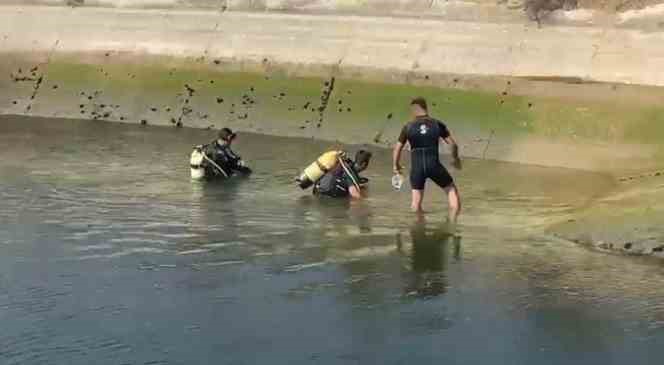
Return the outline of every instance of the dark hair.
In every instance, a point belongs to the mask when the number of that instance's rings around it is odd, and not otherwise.
[[[428,108],[427,103],[425,98],[421,97],[417,97],[413,99],[412,98],[410,105],[417,105],[423,109],[424,111],[428,111]]]
[[[223,128],[219,131],[218,136],[218,138],[224,140],[224,141],[228,141],[233,139],[237,136],[236,135],[231,129],[227,128]]]
[[[369,151],[364,150],[360,150],[356,153],[354,162],[356,166],[362,166],[367,167],[372,157],[372,153]]]

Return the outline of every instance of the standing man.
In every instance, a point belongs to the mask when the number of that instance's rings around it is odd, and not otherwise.
[[[458,145],[445,125],[441,122],[429,116],[426,100],[420,96],[410,102],[411,113],[414,120],[406,124],[403,128],[393,152],[393,161],[394,173],[401,173],[402,168],[400,164],[401,154],[406,143],[410,143],[411,151],[411,165],[410,182],[412,190],[412,200],[411,207],[414,212],[421,213],[426,179],[430,179],[445,191],[448,198],[450,222],[455,223],[461,208],[460,197],[453,180],[446,168],[441,163],[439,157],[439,140],[441,139],[451,146],[453,159],[453,166],[461,170],[461,162],[458,151]]]

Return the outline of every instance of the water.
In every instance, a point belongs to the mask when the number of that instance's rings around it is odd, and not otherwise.
[[[105,123],[1,117],[0,122],[0,343],[0,364],[419,364],[436,363],[459,364],[655,364],[664,352],[664,270],[659,262],[595,253],[544,233],[549,225],[570,219],[615,185],[610,179],[594,174],[471,160],[457,176],[465,204],[458,233],[451,235],[442,222],[445,212],[442,195],[429,189],[424,223],[407,212],[409,195],[405,186],[400,193],[392,189],[389,151],[377,151],[367,174],[372,183],[369,199],[359,202],[316,200],[293,186],[293,177],[330,145],[313,141],[241,134],[236,148],[257,172],[249,179],[222,184],[190,183],[187,159],[192,146],[212,139],[212,131],[133,126]]]

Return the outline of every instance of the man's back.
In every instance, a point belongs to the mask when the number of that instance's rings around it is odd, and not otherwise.
[[[422,202],[426,181],[430,179],[447,193],[449,202],[449,217],[451,221],[456,221],[460,206],[460,200],[453,179],[445,167],[441,164],[439,156],[439,145],[441,138],[451,147],[454,160],[453,165],[458,168],[461,166],[456,142],[445,125],[441,122],[429,116],[426,100],[420,96],[410,101],[410,110],[414,120],[404,126],[393,151],[393,166],[395,174],[400,174],[402,169],[400,162],[401,154],[405,145],[410,143],[411,151],[411,162],[410,181],[412,193],[411,209],[416,212],[422,212]]]
[[[402,130],[399,138],[399,142],[404,143],[409,142],[412,149],[426,148],[437,149],[440,138],[446,138],[449,136],[449,132],[446,126],[440,121],[427,116],[418,118],[406,124]]]

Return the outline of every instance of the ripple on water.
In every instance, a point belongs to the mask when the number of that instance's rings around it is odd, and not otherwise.
[[[178,250],[177,255],[190,255],[201,254],[210,252],[210,250],[208,249],[192,249],[190,250],[179,251]]]
[[[247,242],[241,241],[230,241],[228,242],[219,242],[203,244],[202,247],[211,248],[221,248],[226,247],[241,246],[245,246]]]
[[[93,245],[77,246],[73,248],[76,251],[85,252],[89,251],[102,250],[107,250],[115,248],[115,246],[114,245],[106,244],[91,244]]]
[[[323,261],[322,262],[318,262],[302,264],[298,264],[285,267],[283,270],[285,272],[293,273],[309,269],[318,268],[327,265],[327,262]]]
[[[28,288],[23,292],[6,297],[0,304],[0,309],[18,314],[29,316],[37,314],[49,312],[56,307],[58,299],[70,295],[70,291],[58,291],[45,287],[34,286]]]
[[[153,239],[142,237],[132,236],[134,237],[129,237],[113,238],[109,240],[109,242],[116,243],[134,243],[147,244],[168,245],[173,243],[170,241],[157,239]]]
[[[115,357],[121,354],[126,354],[133,350],[131,346],[113,337],[96,335],[84,337],[75,337],[66,334],[54,333],[48,335],[43,331],[27,331],[18,335],[0,337],[0,342],[7,347],[0,352],[0,358],[5,360],[4,364],[68,363],[87,358],[102,362],[106,359]]]
[[[84,260],[101,259],[108,259],[126,256],[136,254],[165,254],[171,252],[167,250],[150,247],[138,247],[132,248],[124,249],[120,251],[106,254],[96,254],[80,256],[74,258],[80,261]]]
[[[228,260],[226,261],[215,261],[199,263],[194,264],[191,266],[195,268],[216,267],[220,267],[245,264],[246,262],[243,260]]]
[[[29,161],[49,173],[41,177],[0,175],[0,239],[12,243],[2,246],[0,278],[12,279],[8,287],[0,280],[0,364],[141,363],[131,348],[145,348],[145,337],[161,345],[173,339],[171,331],[156,332],[149,324],[185,319],[187,324],[224,319],[213,331],[201,325],[202,357],[210,354],[223,336],[255,350],[254,337],[225,324],[254,310],[273,324],[300,325],[320,338],[341,333],[361,338],[362,324],[371,322],[388,336],[401,336],[417,345],[448,340],[432,336],[454,329],[459,341],[474,341],[477,328],[516,344],[526,336],[552,337],[544,317],[564,321],[597,337],[608,330],[597,327],[596,315],[619,330],[609,338],[632,338],[663,329],[662,269],[581,250],[573,244],[542,236],[541,228],[582,208],[595,192],[576,189],[576,184],[551,184],[553,172],[537,177],[539,169],[509,177],[524,167],[481,161],[472,162],[459,176],[466,204],[460,227],[463,240],[458,258],[451,247],[444,252],[439,241],[427,239],[417,259],[410,229],[416,218],[405,211],[410,194],[389,192],[389,160],[373,163],[371,199],[351,205],[322,203],[292,188],[290,168],[310,163],[310,157],[297,153],[280,155],[276,165],[273,150],[293,145],[292,141],[255,136],[271,143],[242,145],[243,154],[269,149],[257,162],[259,175],[235,186],[210,184],[196,188],[189,182],[185,156],[194,142],[181,133],[146,131],[141,140],[112,139],[125,147],[158,156],[159,160],[134,159],[137,154],[99,152],[98,130],[91,130],[88,140],[71,144],[85,150],[69,152],[67,171],[62,169],[62,141],[48,136],[43,142],[57,152]],[[312,310],[309,301],[282,303],[280,295],[303,296],[331,306],[329,311],[314,312],[323,325],[298,324],[275,308],[303,314]],[[446,213],[442,199],[427,200],[429,222],[442,220]],[[489,322],[456,327],[454,323],[481,312]],[[493,179],[484,179],[492,167],[505,173]],[[166,363],[159,351],[148,364]],[[567,310],[581,313],[570,321]],[[20,270],[29,270],[34,276],[20,276]],[[73,272],[80,276],[65,278],[59,275]],[[19,145],[0,143],[0,150]],[[85,159],[102,160],[87,166]],[[266,339],[273,329],[264,327]],[[390,351],[386,346],[369,350]],[[368,348],[358,342],[360,353]],[[109,327],[99,332],[100,322]],[[64,258],[52,257],[62,250]],[[120,338],[110,335],[118,329]]]

